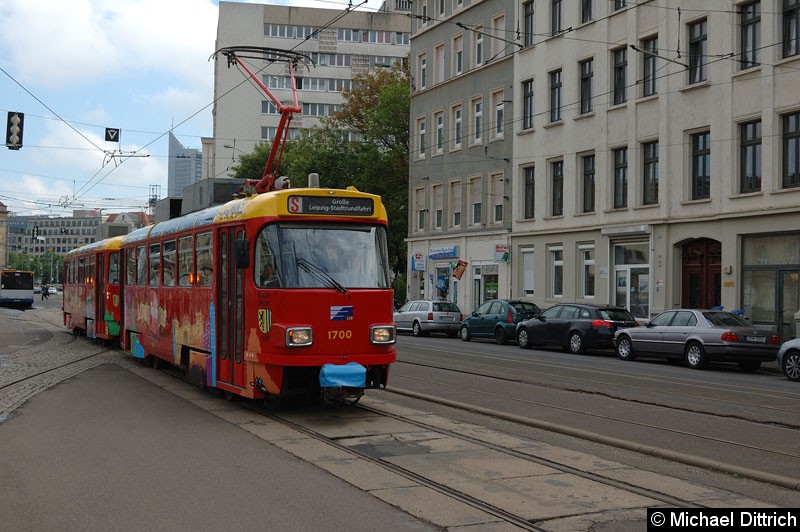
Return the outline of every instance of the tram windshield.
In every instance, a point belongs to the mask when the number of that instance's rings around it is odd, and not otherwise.
[[[331,288],[343,291],[349,288],[389,288],[389,272],[386,233],[385,228],[381,226],[350,224],[330,224],[324,225],[279,223],[266,226],[259,234],[255,247],[255,284],[263,288]]]

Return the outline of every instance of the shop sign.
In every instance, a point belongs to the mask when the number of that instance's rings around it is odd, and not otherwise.
[[[452,246],[448,246],[434,247],[429,248],[429,258],[432,259],[458,258],[458,248],[457,244]]]
[[[495,244],[495,262],[509,262],[510,258],[510,246],[507,244]]]
[[[460,280],[466,270],[468,263],[462,260],[459,260],[456,265],[453,269],[452,276],[456,279]]]
[[[411,255],[411,271],[425,271],[426,267],[426,261],[425,256],[421,253],[415,253]]]

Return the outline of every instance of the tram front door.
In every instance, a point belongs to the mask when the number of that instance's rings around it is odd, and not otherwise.
[[[243,389],[246,385],[243,358],[244,321],[243,317],[244,303],[243,282],[244,270],[237,268],[235,246],[236,239],[244,238],[244,228],[240,226],[219,228],[217,233],[218,253],[217,258],[218,262],[217,311],[217,380]]]

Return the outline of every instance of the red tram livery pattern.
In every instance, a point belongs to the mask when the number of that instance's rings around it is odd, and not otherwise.
[[[134,357],[151,362],[156,367],[164,362],[182,368],[194,383],[253,399],[321,392],[326,399],[358,399],[365,389],[386,386],[389,368],[396,358],[386,234],[387,214],[379,197],[352,189],[343,190],[306,188],[280,190],[252,195],[79,248],[67,254],[64,267],[64,323],[67,328],[93,338],[117,342]]]

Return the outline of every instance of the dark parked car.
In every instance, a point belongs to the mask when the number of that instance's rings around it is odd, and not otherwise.
[[[785,342],[780,346],[777,357],[777,364],[787,378],[792,381],[800,382],[800,338],[794,338]]]
[[[460,336],[463,341],[469,341],[473,338],[494,338],[497,344],[503,344],[515,337],[516,324],[525,319],[535,316],[541,312],[538,306],[532,303],[518,300],[495,299],[484,302],[470,315],[465,318],[461,325]]]
[[[693,369],[700,369],[713,361],[737,362],[744,371],[756,371],[762,363],[776,360],[779,340],[774,331],[758,329],[748,321],[730,312],[718,310],[672,309],[658,314],[646,326],[617,331],[615,340],[617,356],[623,360],[632,360],[638,356],[652,356],[683,360]]]
[[[574,354],[583,354],[589,349],[614,349],[614,334],[619,328],[634,327],[638,324],[628,310],[622,307],[606,305],[576,304],[560,304],[547,309],[538,316],[521,322],[517,327],[516,336],[519,347],[526,349],[536,346],[559,346]]]
[[[454,302],[444,301],[416,300],[408,302],[393,314],[396,327],[398,331],[410,331],[415,336],[424,336],[431,332],[447,333],[452,339],[457,337],[462,317],[459,307]]]

